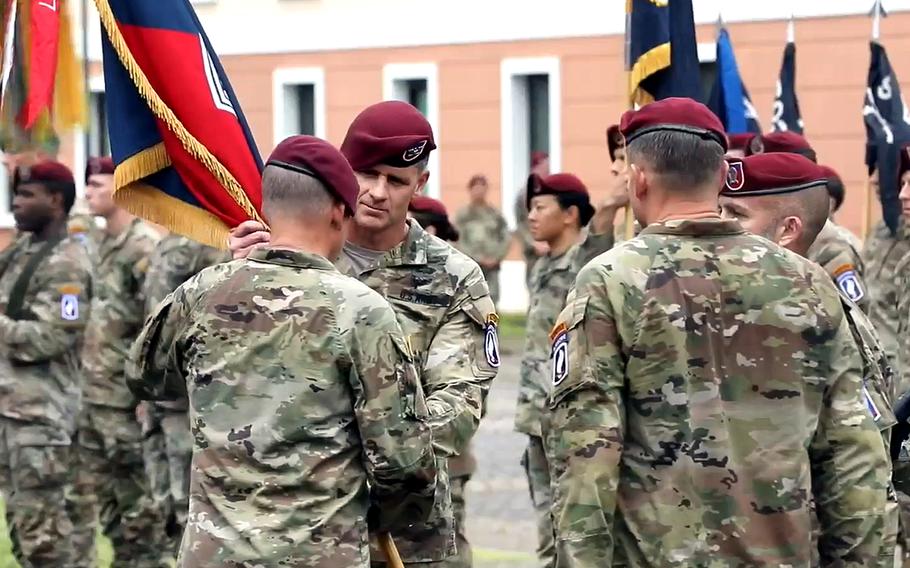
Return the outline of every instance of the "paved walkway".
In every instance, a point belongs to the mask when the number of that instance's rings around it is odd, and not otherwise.
[[[513,427],[519,371],[519,349],[513,348],[513,354],[504,354],[502,364],[488,400],[487,414],[474,441],[474,448],[478,461],[478,471],[467,487],[467,527],[469,538],[475,550],[475,568],[535,568],[536,526],[523,470],[520,461],[526,442],[524,436],[514,431]]]

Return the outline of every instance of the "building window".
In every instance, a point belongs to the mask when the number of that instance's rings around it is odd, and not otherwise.
[[[437,66],[433,63],[423,63],[419,64],[389,64],[383,68],[383,99],[388,100],[398,100],[407,102],[419,110],[426,117],[432,128],[437,146],[440,141]],[[440,176],[440,150],[436,149],[431,153],[429,163],[430,179],[423,192],[432,197],[439,198],[441,193]]]
[[[501,67],[502,209],[507,220],[514,226],[515,220],[515,202],[529,175],[531,153],[538,151],[549,154],[551,171],[558,172],[561,167],[561,117],[560,66],[558,58],[518,58],[503,60]]]
[[[302,134],[325,138],[325,80],[323,68],[299,68],[295,69],[278,69],[273,76],[274,140],[275,145],[290,136]]]

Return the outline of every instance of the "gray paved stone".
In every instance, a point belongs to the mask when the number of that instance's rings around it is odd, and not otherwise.
[[[476,568],[535,568],[536,527],[527,486],[520,461],[526,443],[524,436],[514,431],[513,423],[517,394],[520,349],[510,346],[503,358],[502,365],[488,399],[487,413],[473,442],[479,470],[467,486],[467,527],[469,539],[474,547]]]

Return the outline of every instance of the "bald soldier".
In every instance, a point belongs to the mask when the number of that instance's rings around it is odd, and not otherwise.
[[[368,528],[380,531],[418,521],[429,511],[435,487],[435,463],[425,401],[407,342],[388,303],[362,283],[341,274],[328,259],[336,257],[344,244],[347,221],[357,209],[358,184],[351,169],[339,151],[323,140],[297,135],[277,145],[263,172],[263,214],[273,230],[271,243],[243,259],[207,269],[180,286],[150,316],[132,351],[138,368],[132,388],[141,398],[168,399],[188,393],[195,444],[190,512],[179,561],[186,568],[234,566],[317,566],[321,568],[369,568]]]
[[[833,219],[829,219],[807,255],[809,259],[821,265],[836,283],[841,292],[866,311],[868,310],[868,299],[864,277],[864,264],[860,253],[859,240],[846,229],[836,224]],[[745,155],[754,155],[764,153],[791,153],[801,155],[817,163],[816,152],[802,135],[789,131],[784,131],[755,136],[750,143]]]
[[[409,566],[470,567],[471,551],[465,536],[464,513],[464,488],[476,466],[468,447],[482,417],[485,399],[500,363],[498,343],[498,319],[479,266],[469,258],[407,219],[409,203],[422,189],[430,175],[425,166],[435,145],[431,126],[414,107],[396,100],[368,106],[351,124],[341,149],[355,171],[360,187],[357,212],[352,220],[348,239],[336,264],[342,273],[356,277],[390,301],[411,347],[426,395],[440,473],[434,512],[429,520],[392,532],[404,560]],[[247,222],[235,229],[230,245],[236,256],[244,256],[252,248],[270,239],[258,223]]]
[[[79,353],[88,316],[92,287],[92,265],[85,248],[67,232],[66,221],[76,197],[73,173],[64,164],[44,160],[28,166],[18,165],[14,171],[12,210],[20,236],[0,254],[0,489],[6,502],[6,521],[12,542],[13,556],[23,568],[70,567],[77,558],[72,544],[73,526],[65,507],[64,491],[72,466],[72,450],[82,379]]]
[[[550,384],[548,368],[549,350],[549,333],[565,303],[568,292],[573,287],[577,273],[590,259],[607,250],[613,245],[613,222],[617,209],[625,204],[621,196],[611,194],[596,212],[592,205],[587,187],[576,175],[560,172],[535,181],[528,196],[529,228],[533,238],[547,244],[548,252],[535,265],[531,280],[530,301],[527,317],[525,348],[521,364],[518,400],[515,421],[516,430],[528,436],[528,445],[521,460],[528,480],[530,496],[537,515],[538,535],[537,553],[541,566],[554,567],[555,555],[552,524],[550,516],[551,497],[549,472],[542,437],[542,419]],[[586,226],[588,235],[582,240],[581,236]]]
[[[720,202],[724,218],[737,219],[745,229],[780,245],[805,258],[814,240],[825,225],[828,216],[823,206],[827,201],[830,170],[797,154],[758,154],[731,164],[737,174],[729,176],[721,193]],[[893,426],[897,423],[892,408],[896,397],[896,377],[874,328],[865,314],[841,291],[843,309],[862,360],[863,394],[867,408],[882,435],[886,450],[893,456],[890,446]],[[898,505],[889,495],[887,528],[883,533],[885,540],[879,566],[890,568],[894,566],[894,552],[898,531]],[[894,483],[903,486],[907,481],[894,477]]]
[[[621,128],[627,142],[630,201],[636,217],[645,228],[639,236],[596,258],[579,272],[575,291],[552,333],[552,386],[546,440],[553,484],[558,566],[584,567],[665,565],[871,565],[881,554],[888,485],[888,459],[878,431],[863,401],[860,361],[836,291],[824,271],[767,240],[746,233],[737,222],[719,217],[718,192],[726,174],[726,139],[721,122],[705,106],[688,99],[669,98],[623,114]]]

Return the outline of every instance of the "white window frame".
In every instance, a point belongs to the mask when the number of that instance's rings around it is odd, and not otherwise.
[[[285,86],[304,85],[309,84],[314,86],[315,136],[326,139],[326,88],[324,67],[298,67],[296,68],[280,68],[275,70],[273,74],[273,145],[276,146],[290,134],[285,132],[284,125],[285,102],[284,91]]]
[[[549,75],[549,158],[551,172],[561,172],[562,148],[561,115],[562,110],[560,61],[559,57],[534,57],[532,58],[506,58],[501,61],[501,185],[502,212],[513,229],[516,223],[514,205],[523,179],[519,179],[516,173],[516,161],[521,160],[529,166],[530,155],[517,156],[515,146],[515,133],[513,121],[514,78],[530,75]]]
[[[428,196],[439,199],[441,195],[440,149],[439,149],[441,137],[440,128],[440,123],[438,77],[438,70],[437,63],[402,63],[386,64],[383,68],[383,100],[397,100],[396,93],[396,82],[400,81],[420,79],[425,80],[427,85],[427,119],[431,126],[437,148],[431,153],[428,166],[430,175],[426,190]]]

